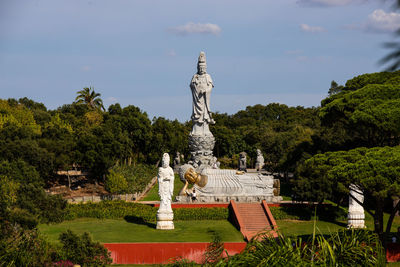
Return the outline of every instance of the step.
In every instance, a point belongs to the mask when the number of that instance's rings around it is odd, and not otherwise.
[[[242,225],[240,225],[241,230],[247,240],[249,240],[253,237],[260,233],[266,232],[270,232],[272,229],[266,213],[262,204],[260,203],[236,203],[235,202],[238,214],[241,218]]]

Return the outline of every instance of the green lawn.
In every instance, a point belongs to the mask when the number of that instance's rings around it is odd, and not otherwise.
[[[142,200],[145,201],[159,201],[160,199],[158,195],[158,181],[150,190],[147,194]],[[174,183],[174,193],[172,199],[174,199],[178,194],[184,184],[180,180],[180,178],[178,174],[175,174]]]
[[[123,219],[104,219],[83,218],[70,221],[66,221],[59,224],[48,225],[44,224],[39,225],[39,230],[51,241],[56,241],[60,233],[68,229],[80,234],[86,231],[92,235],[93,239],[104,243],[123,242],[208,242],[212,241],[212,235],[208,232],[211,230],[219,233],[223,241],[230,242],[240,242],[244,240],[241,234],[230,222],[222,220],[180,221],[174,222],[175,226],[175,230],[156,230],[154,224],[139,224],[127,222]]]
[[[278,227],[283,235],[293,236],[298,235],[308,235],[312,234],[313,230],[314,223],[312,220],[308,221],[292,220],[277,220]],[[347,224],[347,221],[328,222],[324,221],[317,221],[317,233],[328,234],[337,230],[346,228]],[[365,222],[367,229],[374,230],[374,225],[372,216],[366,212],[365,213],[366,218]],[[400,216],[396,216],[394,220],[392,225],[391,232],[395,233],[400,225]],[[385,227],[390,214],[384,213],[384,223]]]

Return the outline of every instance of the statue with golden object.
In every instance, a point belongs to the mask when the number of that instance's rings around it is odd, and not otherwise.
[[[198,202],[228,202],[231,200],[242,202],[258,201],[265,199],[270,202],[277,202],[282,198],[274,195],[274,180],[272,176],[259,173],[250,173],[252,174],[234,170],[205,168],[198,172],[191,164],[185,164],[180,167],[179,172],[180,178],[184,185],[177,197],[177,201],[182,202],[189,202],[190,198],[189,197],[195,188]],[[193,185],[193,187],[189,189],[189,185]]]

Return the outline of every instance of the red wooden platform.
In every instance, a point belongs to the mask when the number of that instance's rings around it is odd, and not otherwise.
[[[113,264],[164,264],[180,257],[198,263],[203,263],[204,259],[203,256],[209,244],[204,242],[188,243],[183,243],[108,243],[102,244],[111,252],[111,256],[113,260]],[[246,244],[245,242],[225,242],[224,246],[230,256],[241,252],[245,248]]]

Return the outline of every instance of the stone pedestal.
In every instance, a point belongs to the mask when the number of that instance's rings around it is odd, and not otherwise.
[[[349,211],[348,218],[348,228],[365,228],[365,222],[364,224],[365,217],[364,213],[350,213]]]
[[[170,230],[174,229],[173,216],[173,212],[162,211],[158,211],[157,214],[157,222],[156,229],[166,230]]]
[[[215,139],[214,137],[211,133],[207,135],[196,135],[190,134],[189,137],[189,148],[192,156],[191,160],[193,161],[193,166],[196,168],[200,166],[201,165],[205,165],[210,166],[213,161],[213,150],[215,143]]]

